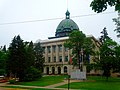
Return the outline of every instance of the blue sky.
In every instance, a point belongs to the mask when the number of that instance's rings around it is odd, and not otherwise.
[[[112,20],[112,19],[117,17],[117,12],[114,12],[114,7],[113,8],[109,7],[108,8],[105,12],[98,14],[91,10],[90,3],[93,0],[68,0],[68,2],[67,4],[67,0],[0,0],[0,46],[5,45],[10,46],[8,45],[12,42],[11,41],[15,35],[20,35],[23,40],[27,41],[31,41],[32,40],[34,42],[39,39],[41,39],[43,40],[48,38],[49,37],[55,36],[55,32],[57,27],[61,20],[65,18],[65,13],[67,9],[67,7],[70,12],[70,16],[79,16],[81,17],[70,18],[75,21],[79,27],[80,30],[87,35],[92,35],[97,38],[100,36],[100,33],[104,27],[106,27],[109,35],[111,38],[118,42],[120,40],[116,37],[116,33],[114,32],[115,26],[113,21]],[[3,26],[3,23],[8,23],[19,22],[30,21],[39,20],[50,19],[52,18],[63,18],[61,19],[49,20],[43,21],[39,21],[26,23],[8,24],[4,24]],[[113,12],[113,13],[104,14],[104,13],[108,13],[106,12]],[[90,15],[88,14],[95,14],[97,15]],[[83,16],[85,15],[89,15],[89,16]]]

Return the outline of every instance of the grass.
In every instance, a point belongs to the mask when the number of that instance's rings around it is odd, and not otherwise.
[[[70,88],[72,89],[76,89],[91,90],[120,90],[120,78],[112,78],[111,76],[107,82],[106,79],[102,77],[98,76],[100,77],[91,76],[93,77],[88,77],[88,80],[83,82],[78,82],[70,83]],[[67,83],[66,85],[60,86],[57,88],[67,88],[68,87]]]
[[[62,75],[64,76],[46,76],[41,78],[36,81],[26,82],[18,82],[17,84],[21,85],[32,86],[43,86],[41,87],[46,86],[58,83],[63,82],[63,81],[66,76]]]
[[[114,78],[110,77],[108,81],[106,81],[106,78],[99,76],[90,76],[86,78],[88,79],[82,82],[78,82],[70,83],[70,88],[73,89],[89,90],[120,90],[120,77],[118,78]],[[22,82],[16,83],[20,85],[33,86],[42,86],[42,87],[58,83],[62,82],[64,79],[65,78],[67,78],[67,76],[47,76],[45,77],[41,77],[43,78],[36,80],[38,81],[26,82]],[[24,88],[22,89],[37,90],[46,90],[48,89],[33,88]],[[68,88],[68,85],[67,84],[62,86],[56,87],[59,88]],[[14,87],[12,88],[21,88],[17,86],[13,86],[11,87],[10,88]],[[50,90],[49,88],[48,90]]]

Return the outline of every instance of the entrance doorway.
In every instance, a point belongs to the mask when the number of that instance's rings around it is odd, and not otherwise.
[[[67,73],[67,67],[65,65],[64,69],[64,73]]]
[[[61,67],[58,67],[58,74],[61,74]]]
[[[47,74],[48,76],[49,74],[49,67],[46,68]]]
[[[52,74],[55,74],[55,67],[52,67]]]

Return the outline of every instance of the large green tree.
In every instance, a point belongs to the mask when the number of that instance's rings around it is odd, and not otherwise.
[[[43,71],[44,61],[43,52],[43,48],[41,46],[40,42],[34,44],[34,49],[35,61],[34,65],[38,70]]]
[[[7,70],[9,75],[14,75],[14,76],[19,78],[20,81],[22,81],[25,75],[25,71],[28,66],[28,64],[26,62],[27,59],[26,54],[25,45],[26,45],[23,41],[19,35],[17,36],[15,36],[12,41],[12,42],[9,47],[9,51],[7,63]]]
[[[72,49],[73,59],[73,65],[78,65],[79,69],[83,70],[82,69],[82,67],[80,65],[81,62],[86,62],[84,61],[90,59],[88,58],[91,53],[92,49],[92,45],[93,47],[91,39],[87,38],[85,34],[81,31],[77,30],[74,30],[71,34],[70,32],[69,39],[65,42],[64,46],[65,44],[65,47],[69,47],[67,48]]]
[[[116,61],[117,63],[116,58],[117,58],[115,52],[115,48],[117,47],[117,43],[113,41],[111,40],[113,39],[107,39],[101,47],[100,50],[100,59],[98,63],[100,65],[101,69],[102,71],[103,69],[103,74],[108,80],[109,75],[110,77],[111,72],[110,71],[116,68]]]
[[[93,0],[90,5],[91,8],[92,6],[92,10],[93,10],[98,13],[105,11],[107,9],[108,5],[112,7],[113,6],[115,6],[115,11],[120,11],[120,0]]]

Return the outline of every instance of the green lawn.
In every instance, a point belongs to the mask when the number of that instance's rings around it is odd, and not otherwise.
[[[70,83],[70,88],[73,89],[89,90],[120,90],[120,77],[118,78],[114,78],[110,77],[108,81],[106,81],[106,78],[99,76],[90,76],[86,78],[88,79],[82,82],[78,82]],[[35,86],[44,86],[42,87],[46,86],[62,82],[64,79],[65,78],[67,78],[67,76],[44,76],[46,77],[41,77],[43,78],[36,80],[38,81],[26,82],[22,82],[16,83],[20,85]],[[62,86],[56,87],[59,88],[68,88],[68,85],[67,84]],[[35,88],[37,89],[29,89],[32,90],[47,90],[45,89],[39,89]],[[16,88],[20,88],[18,87],[13,87]]]
[[[37,80],[37,81],[26,82],[22,82],[16,83],[20,85],[34,86],[46,86],[58,83],[63,82],[64,78],[68,76],[63,76],[65,75],[61,76],[48,76],[42,77],[42,78]]]
[[[70,84],[70,88],[72,89],[76,89],[91,90],[120,90],[120,78],[112,78],[112,77],[108,79],[110,80],[106,81],[106,79],[102,77],[98,76],[100,77],[91,76],[93,77],[88,77],[88,80],[83,82],[75,82]],[[68,87],[67,83],[66,85],[60,86],[58,87],[61,88],[67,88]]]

